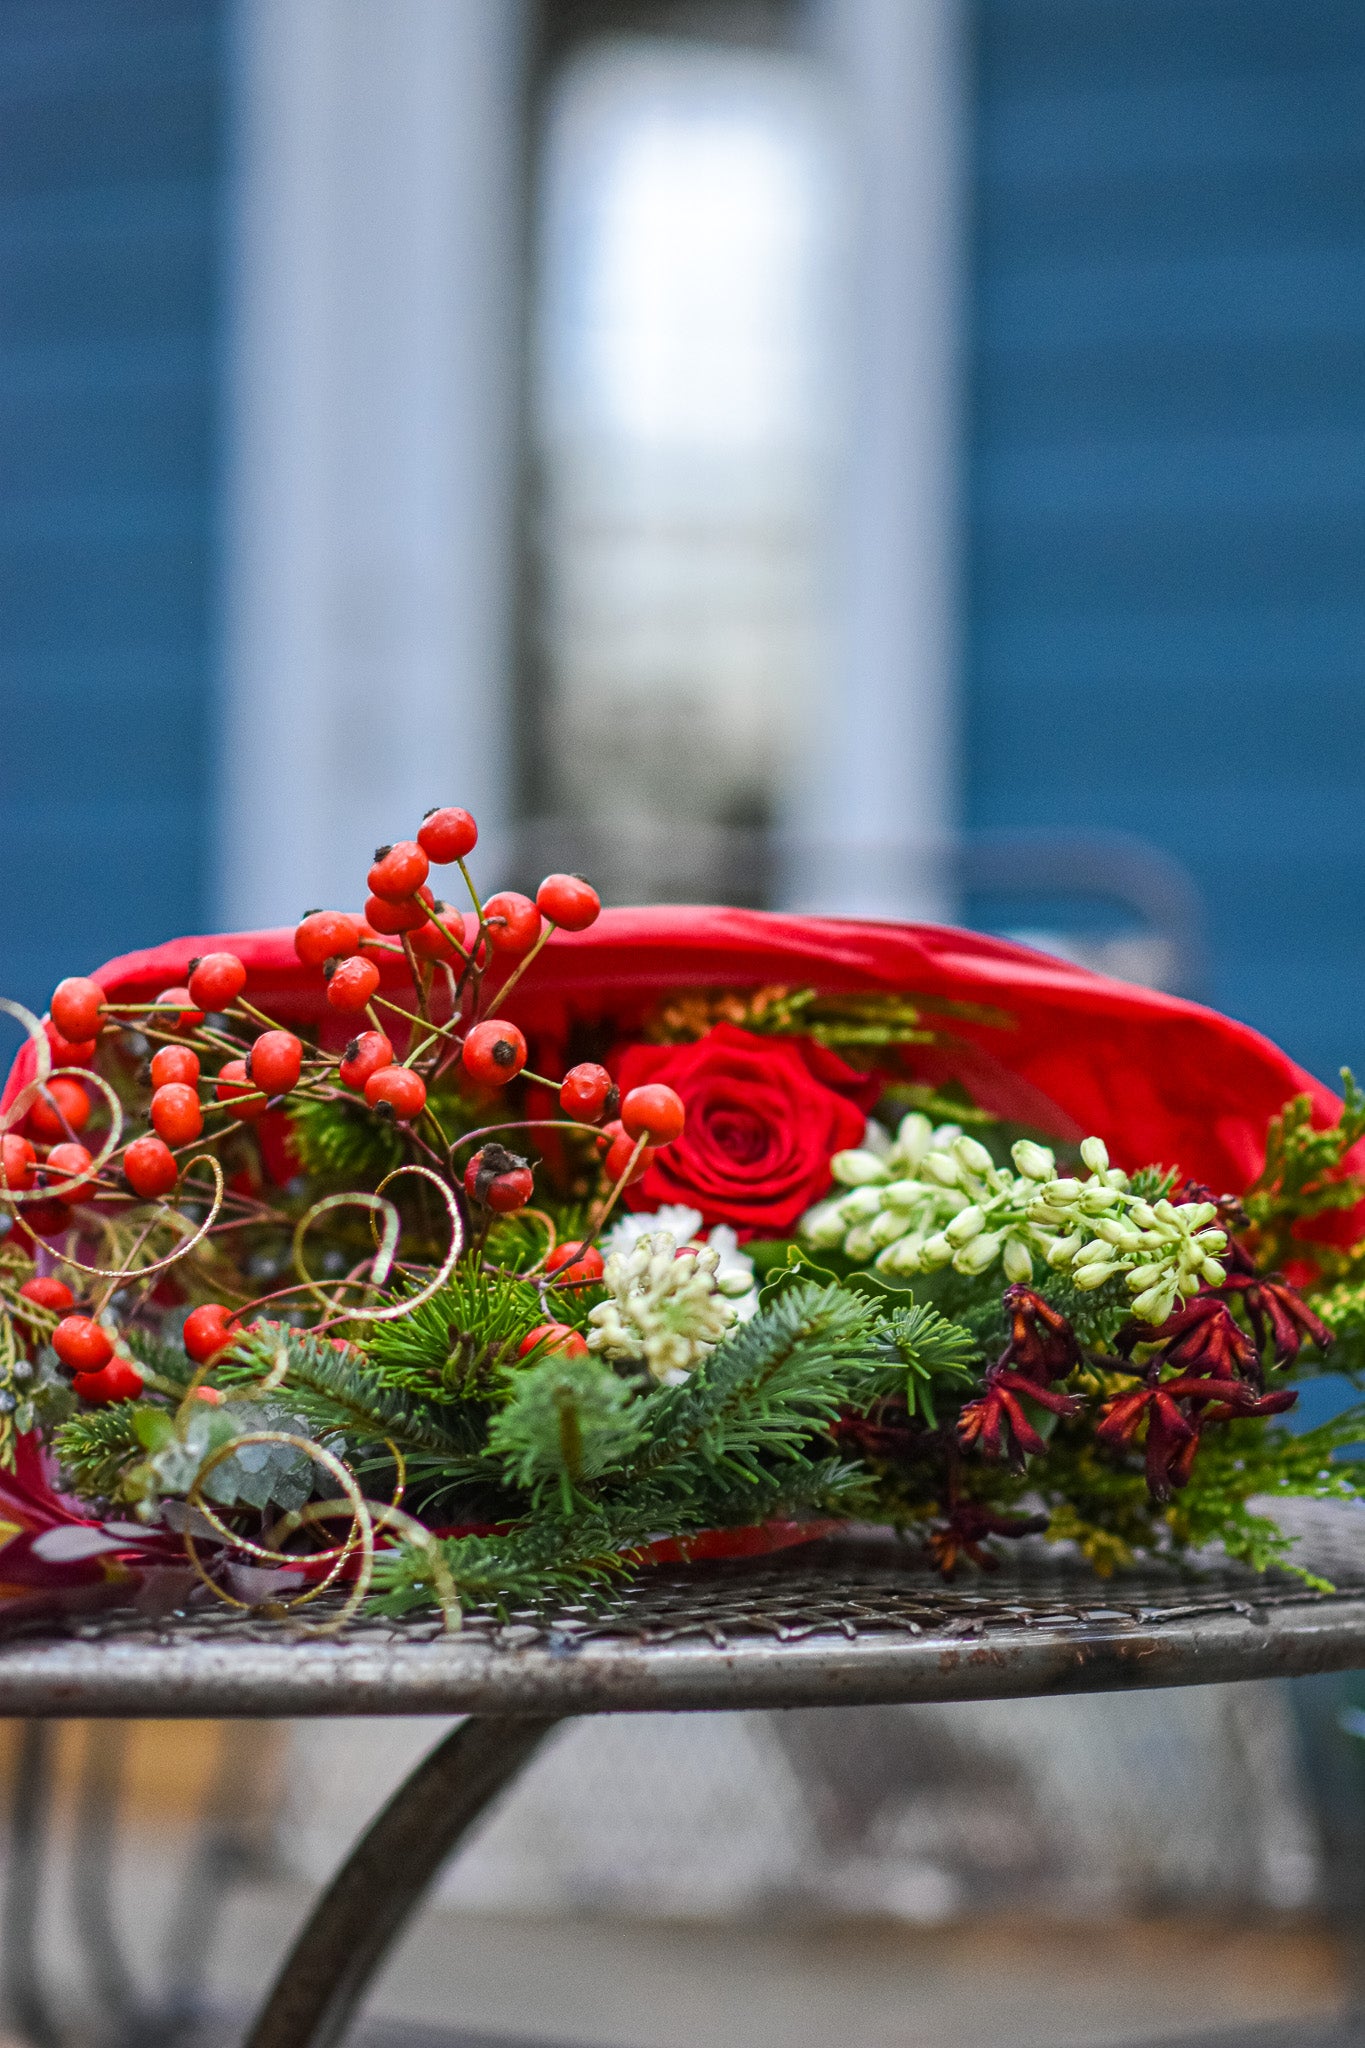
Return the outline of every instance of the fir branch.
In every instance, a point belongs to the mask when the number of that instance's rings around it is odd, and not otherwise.
[[[920,1415],[931,1429],[938,1428],[934,1388],[964,1390],[973,1383],[972,1365],[981,1358],[980,1346],[972,1333],[959,1324],[951,1322],[932,1307],[917,1302],[908,1307],[899,1307],[877,1327],[877,1335],[905,1370],[893,1375],[895,1391],[904,1393],[910,1418]]]
[[[1338,1121],[1324,1129],[1314,1129],[1312,1099],[1306,1094],[1293,1098],[1268,1126],[1265,1166],[1243,1201],[1255,1233],[1258,1261],[1264,1269],[1278,1266],[1293,1252],[1298,1226],[1318,1216],[1354,1207],[1365,1192],[1365,1179],[1343,1171],[1342,1160],[1365,1132],[1365,1094],[1349,1069],[1342,1069],[1343,1109]]]
[[[439,1471],[444,1477],[483,1476],[488,1470],[476,1418],[463,1409],[432,1400],[388,1379],[356,1349],[338,1351],[331,1342],[283,1327],[269,1336],[251,1337],[239,1343],[214,1373],[216,1383],[244,1387],[269,1375],[283,1349],[287,1368],[277,1396],[299,1412],[315,1436],[342,1434],[361,1454],[350,1459],[358,1473],[384,1463],[386,1442],[393,1443],[413,1468]]]
[[[540,1296],[533,1284],[511,1275],[485,1274],[476,1258],[462,1260],[446,1287],[399,1319],[366,1326],[362,1342],[385,1383],[434,1397],[439,1391],[447,1399],[491,1398],[503,1369],[512,1360],[522,1336],[545,1318]]]
[[[73,1491],[84,1496],[117,1500],[126,1471],[145,1455],[137,1430],[138,1403],[120,1402],[103,1408],[80,1408],[53,1431],[53,1448]]]
[[[539,1495],[549,1486],[558,1492],[566,1514],[572,1511],[576,1491],[585,1484],[623,1466],[640,1445],[643,1407],[633,1388],[599,1359],[552,1352],[532,1365],[507,1375],[511,1397],[489,1426],[488,1450],[500,1460],[510,1484]]]
[[[763,1458],[802,1459],[807,1441],[826,1427],[867,1386],[869,1369],[885,1362],[875,1357],[875,1311],[869,1303],[834,1283],[824,1288],[804,1281],[787,1289],[720,1345],[683,1385],[659,1389],[645,1401],[649,1446],[638,1468],[657,1482],[671,1477],[683,1488],[696,1485],[699,1477],[757,1483]]]

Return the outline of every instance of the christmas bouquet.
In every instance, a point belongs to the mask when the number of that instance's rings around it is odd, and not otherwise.
[[[132,1581],[189,1566],[223,1602],[279,1610],[336,1589],[335,1620],[366,1602],[390,1613],[552,1603],[650,1563],[772,1548],[850,1520],[894,1526],[940,1571],[996,1563],[999,1541],[1033,1531],[1074,1544],[1101,1570],[1216,1543],[1258,1569],[1294,1558],[1270,1510],[1282,1494],[1353,1497],[1365,1488],[1358,1411],[1302,1433],[1284,1421],[1304,1375],[1365,1371],[1365,1254],[1355,1248],[1365,1098],[1347,1075],[1343,1103],[1249,1030],[1194,1006],[965,933],[720,911],[607,911],[578,876],[481,898],[468,872],[475,822],[448,807],[375,857],[364,914],[313,909],[291,931],[179,942],[60,983],[45,1021],[5,1002],[27,1034],[0,1108],[0,1588],[14,1613],[40,1602],[126,1598]],[[437,867],[459,874],[467,909],[435,896]]]

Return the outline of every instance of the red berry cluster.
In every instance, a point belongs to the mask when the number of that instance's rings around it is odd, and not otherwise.
[[[429,810],[413,838],[376,849],[363,913],[310,909],[297,924],[293,944],[301,964],[322,974],[327,1007],[358,1026],[338,1056],[314,1050],[252,1002],[247,965],[232,951],[216,950],[187,961],[183,981],[146,1002],[115,1001],[90,977],[68,977],[53,991],[40,1079],[26,1093],[24,1114],[0,1129],[0,1208],[16,1216],[24,1243],[82,1229],[82,1212],[128,1204],[206,1204],[203,1171],[184,1177],[232,1133],[300,1100],[362,1099],[374,1113],[411,1133],[416,1157],[438,1161],[477,1241],[495,1219],[525,1209],[536,1192],[532,1162],[501,1142],[511,1129],[591,1132],[602,1158],[603,1184],[592,1231],[582,1244],[560,1246],[545,1260],[542,1285],[572,1294],[602,1277],[603,1259],[591,1240],[620,1193],[683,1128],[684,1104],[667,1086],[636,1087],[623,1101],[606,1067],[586,1061],[551,1082],[530,1070],[527,1037],[507,1014],[508,1000],[554,932],[585,933],[601,913],[597,891],[575,874],[551,873],[531,898],[510,888],[481,899],[465,863],[479,837],[471,814],[454,806]],[[143,1380],[106,1322],[108,1291],[84,1313],[66,1282],[44,1274],[21,1288],[25,1315],[52,1344],[81,1398],[99,1403],[134,1397]],[[554,1091],[561,1117],[500,1124],[450,1145],[429,1104],[429,1088],[447,1074],[458,1074],[476,1091],[500,1091],[519,1078]],[[95,1067],[102,1038],[131,1030],[151,1043],[146,1127],[99,1137],[98,1096],[113,1108],[116,1093]],[[241,1325],[230,1308],[212,1301],[190,1310],[183,1340],[190,1359],[205,1369],[234,1341]],[[254,1198],[238,1178],[219,1185],[218,1205],[203,1230],[230,1228]],[[430,887],[432,867],[458,864],[472,908],[456,911]],[[581,1347],[582,1339],[553,1321],[530,1333],[522,1349]]]

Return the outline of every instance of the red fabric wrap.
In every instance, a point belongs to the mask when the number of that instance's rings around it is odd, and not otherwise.
[[[915,1064],[926,1080],[960,1077],[983,1105],[1063,1137],[1098,1133],[1124,1168],[1159,1161],[1226,1191],[1242,1190],[1261,1167],[1268,1119],[1296,1092],[1308,1092],[1321,1123],[1335,1119],[1338,1098],[1261,1035],[1200,1005],[1105,978],[1015,945],[948,928],[812,918],[715,908],[610,909],[584,934],[556,933],[509,1005],[512,1016],[536,1039],[562,1042],[571,1019],[597,1019],[626,1037],[647,1008],[666,992],[706,986],[740,988],[776,982],[827,989],[877,989],[989,1006],[1008,1013],[1008,1026],[942,1020],[955,1044],[925,1049]],[[324,1002],[322,976],[296,962],[290,930],[184,938],[112,961],[93,977],[114,996],[143,1001],[184,978],[188,960],[211,949],[235,950],[248,967],[251,999],[284,1022],[334,1021]],[[26,1050],[10,1075],[5,1101],[32,1071]],[[397,958],[385,963],[385,982],[402,984],[406,969]]]

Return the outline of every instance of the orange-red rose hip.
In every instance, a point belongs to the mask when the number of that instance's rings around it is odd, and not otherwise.
[[[331,1007],[345,1014],[362,1012],[373,998],[380,985],[380,974],[373,962],[361,956],[341,961],[328,979],[326,987],[327,1001]]]
[[[296,1085],[300,1077],[303,1051],[302,1043],[294,1033],[280,1028],[261,1033],[253,1044],[247,1063],[249,1078],[271,1097],[287,1093]]]
[[[193,966],[188,979],[188,993],[206,1012],[222,1010],[234,1002],[245,986],[247,978],[246,968],[237,956],[227,951],[219,951],[201,957]]]
[[[541,913],[530,899],[517,891],[504,891],[489,897],[483,907],[491,946],[495,954],[520,958],[529,951],[539,936],[542,922]]]
[[[427,812],[417,834],[418,842],[433,863],[440,865],[449,864],[466,856],[477,843],[478,833],[476,822],[468,812],[458,807],[440,807]]]
[[[104,994],[98,984],[86,977],[68,977],[60,983],[54,992],[50,1006],[52,1021],[65,1039],[75,1044],[95,1039],[103,1027]]]
[[[621,1107],[621,1121],[624,1129],[633,1138],[646,1137],[658,1145],[666,1144],[679,1136],[684,1127],[687,1114],[682,1099],[671,1087],[657,1083],[647,1083],[631,1090],[625,1095]]]
[[[237,1333],[236,1321],[231,1310],[221,1304],[210,1303],[194,1308],[186,1318],[182,1335],[185,1350],[191,1359],[200,1364],[207,1363],[232,1343]]]
[[[462,1063],[471,1077],[487,1085],[502,1086],[514,1079],[526,1062],[528,1051],[524,1036],[515,1025],[500,1019],[487,1019],[469,1032],[462,1047]]]
[[[154,1089],[173,1083],[194,1087],[200,1076],[200,1062],[198,1054],[191,1048],[183,1046],[163,1046],[153,1055],[150,1065],[150,1078]]]
[[[72,1077],[55,1076],[46,1084],[44,1092],[38,1095],[29,1111],[28,1122],[35,1134],[47,1141],[59,1140],[65,1136],[68,1129],[78,1131],[84,1127],[90,1115],[90,1100],[85,1088]]]
[[[355,954],[360,944],[360,931],[355,919],[341,912],[319,910],[308,913],[297,926],[294,937],[295,951],[303,965],[313,967],[321,966],[330,958],[343,958]]]
[[[102,1369],[114,1355],[113,1342],[103,1325],[85,1316],[72,1314],[63,1318],[53,1333],[52,1345],[60,1361],[71,1370],[80,1373],[95,1373]]]
[[[428,855],[417,842],[401,841],[395,844],[378,849],[367,878],[369,890],[375,897],[391,902],[400,902],[409,897],[426,881],[429,867]]]
[[[386,1108],[398,1122],[408,1122],[420,1115],[426,1103],[426,1088],[422,1078],[410,1069],[396,1065],[378,1069],[367,1079],[364,1090],[366,1102],[373,1108]]]
[[[123,1156],[124,1175],[130,1187],[141,1199],[156,1199],[170,1191],[178,1181],[179,1170],[171,1151],[160,1136],[145,1136],[135,1140],[126,1147]]]
[[[371,1075],[394,1063],[393,1047],[387,1035],[379,1031],[372,1030],[359,1035],[348,1044],[339,1065],[339,1077],[345,1086],[363,1090]]]
[[[597,891],[577,875],[556,873],[544,878],[537,892],[536,905],[545,917],[567,931],[576,932],[586,929],[595,922],[601,911],[601,902]]]
[[[0,1140],[0,1195],[7,1191],[21,1193],[31,1190],[36,1182],[37,1156],[34,1148],[28,1139],[8,1132]]]
[[[183,1083],[169,1082],[157,1089],[151,1098],[150,1117],[155,1131],[170,1147],[181,1146],[192,1142],[200,1136],[203,1128],[203,1115],[197,1090]]]

